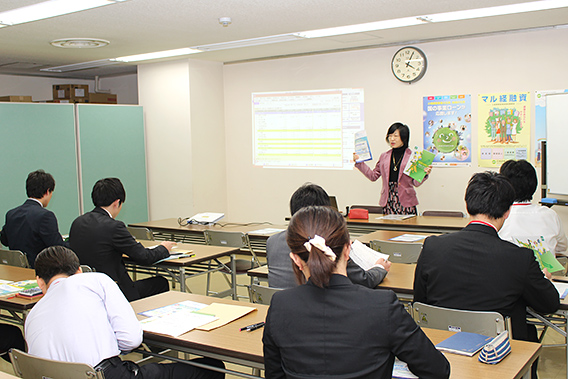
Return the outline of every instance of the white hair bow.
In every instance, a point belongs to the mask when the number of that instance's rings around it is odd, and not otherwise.
[[[320,236],[316,235],[311,239],[308,242],[304,243],[304,247],[309,251],[307,252],[311,252],[311,247],[314,246],[316,247],[326,255],[331,261],[335,261],[337,257],[335,253],[331,250],[331,248],[326,245],[326,243],[325,239]]]

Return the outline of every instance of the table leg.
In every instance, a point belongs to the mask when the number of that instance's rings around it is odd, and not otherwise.
[[[180,292],[185,292],[186,290],[186,283],[185,268],[182,266],[179,271],[180,288]]]
[[[234,300],[238,300],[237,295],[237,283],[236,262],[236,255],[232,253],[231,258],[231,269],[232,285],[232,289],[233,293],[232,298]]]

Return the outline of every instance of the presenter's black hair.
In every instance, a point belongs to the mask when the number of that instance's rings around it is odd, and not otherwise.
[[[74,252],[68,248],[61,246],[51,246],[41,251],[37,256],[34,264],[36,276],[40,277],[42,279],[47,283],[56,275],[63,274],[70,276],[74,275],[77,271],[80,265],[80,261]]]
[[[306,183],[296,190],[292,196],[290,200],[290,210],[292,217],[299,209],[309,206],[329,206],[331,205],[329,197],[326,191],[321,187],[317,185],[310,183]]]
[[[38,170],[30,173],[29,174],[26,181],[26,192],[28,197],[38,199],[42,198],[48,191],[52,192],[55,187],[55,181],[52,175],[42,170]]]
[[[404,124],[399,122],[394,122],[389,128],[385,139],[388,144],[389,140],[389,135],[394,133],[398,129],[399,133],[401,139],[403,143],[404,148],[407,148],[409,143],[410,134],[410,130],[408,126]]]
[[[310,281],[315,285],[321,288],[328,285],[333,271],[343,252],[344,247],[350,243],[350,239],[345,219],[339,212],[328,206],[309,206],[301,209],[292,217],[287,232],[287,243],[292,253],[298,255],[308,266],[310,273]],[[325,239],[325,243],[336,255],[336,259],[334,262],[320,250],[316,247],[312,245],[309,252],[304,244],[317,235]],[[293,266],[298,283],[302,283],[306,280],[302,273],[294,263]]]
[[[515,198],[515,190],[509,181],[504,175],[493,172],[487,171],[480,173],[474,174],[470,180],[465,195],[465,199],[467,210],[470,215],[484,215],[494,219],[498,219],[504,216],[511,206]]]
[[[125,202],[126,195],[125,190],[121,182],[118,178],[106,178],[100,180],[96,182],[93,188],[91,196],[93,202],[96,207],[103,207],[110,206],[115,200],[119,199],[121,204]]]
[[[532,164],[525,160],[508,160],[501,165],[500,173],[507,177],[514,189],[516,194],[515,199],[516,202],[520,202],[531,201],[536,190],[538,183],[536,171]]]

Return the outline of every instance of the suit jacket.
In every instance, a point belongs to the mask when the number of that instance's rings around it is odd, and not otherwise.
[[[291,288],[298,285],[293,269],[292,262],[289,256],[290,250],[286,241],[286,230],[268,238],[267,243],[267,260],[269,272],[268,275],[269,286],[277,288]],[[355,284],[359,284],[369,288],[374,288],[378,286],[387,274],[386,270],[379,267],[374,267],[366,271],[356,264],[353,260],[349,259],[347,269],[347,273],[350,280]]]
[[[126,255],[136,263],[144,265],[150,265],[159,260],[169,256],[167,248],[160,245],[154,248],[144,248],[128,231],[124,223],[114,219],[102,208],[97,208],[75,219],[71,226],[69,240],[71,249],[77,254],[81,263],[95,268],[97,272],[102,272],[108,275],[116,282],[129,301],[139,298],[140,296],[126,270],[122,255]]]
[[[392,291],[370,289],[352,284],[347,278],[341,275],[333,275],[328,288],[320,288],[310,283],[273,294],[267,317],[263,337],[266,378],[391,378],[395,355],[407,362],[410,369],[422,379],[434,378],[439,379],[449,377],[450,367],[448,361],[434,346],[401,305]]]
[[[6,215],[6,222],[0,234],[0,240],[3,245],[7,246],[12,250],[20,250],[26,254],[31,267],[33,268],[37,254],[47,247],[57,245],[68,246],[60,234],[56,217],[54,213],[44,208],[37,200],[31,199],[27,199],[24,204],[9,211]]]
[[[369,180],[374,181],[381,177],[383,182],[379,204],[382,208],[387,204],[390,168],[392,156],[392,148],[381,155],[374,169],[372,171],[365,162],[356,163],[355,167],[359,169]],[[405,167],[412,155],[412,150],[407,147],[399,167],[398,188],[398,193],[400,202],[403,207],[410,207],[418,205],[418,200],[414,187],[418,187],[428,179],[427,175],[422,182],[418,182],[407,175],[403,173]]]
[[[521,248],[509,242],[501,240],[493,227],[481,224],[472,223],[458,232],[437,236],[431,236],[426,239],[415,270],[414,291],[414,300],[437,306],[457,309],[487,311],[496,311],[505,316],[511,316],[513,339],[532,340],[536,337],[534,332],[530,331],[526,323],[526,306],[531,306],[536,312],[551,313],[559,308],[559,295],[552,283],[545,278],[531,250],[526,248]]]

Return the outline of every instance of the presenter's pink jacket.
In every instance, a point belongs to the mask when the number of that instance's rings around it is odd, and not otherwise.
[[[382,176],[383,182],[379,204],[382,208],[387,205],[389,175],[390,171],[390,165],[392,158],[392,148],[390,150],[382,154],[373,170],[364,162],[356,163],[355,167],[361,171],[370,181],[375,181]],[[399,168],[398,189],[398,193],[400,202],[403,207],[411,207],[419,204],[414,187],[420,186],[428,177],[427,175],[421,183],[402,173],[412,154],[411,149],[407,148]]]

